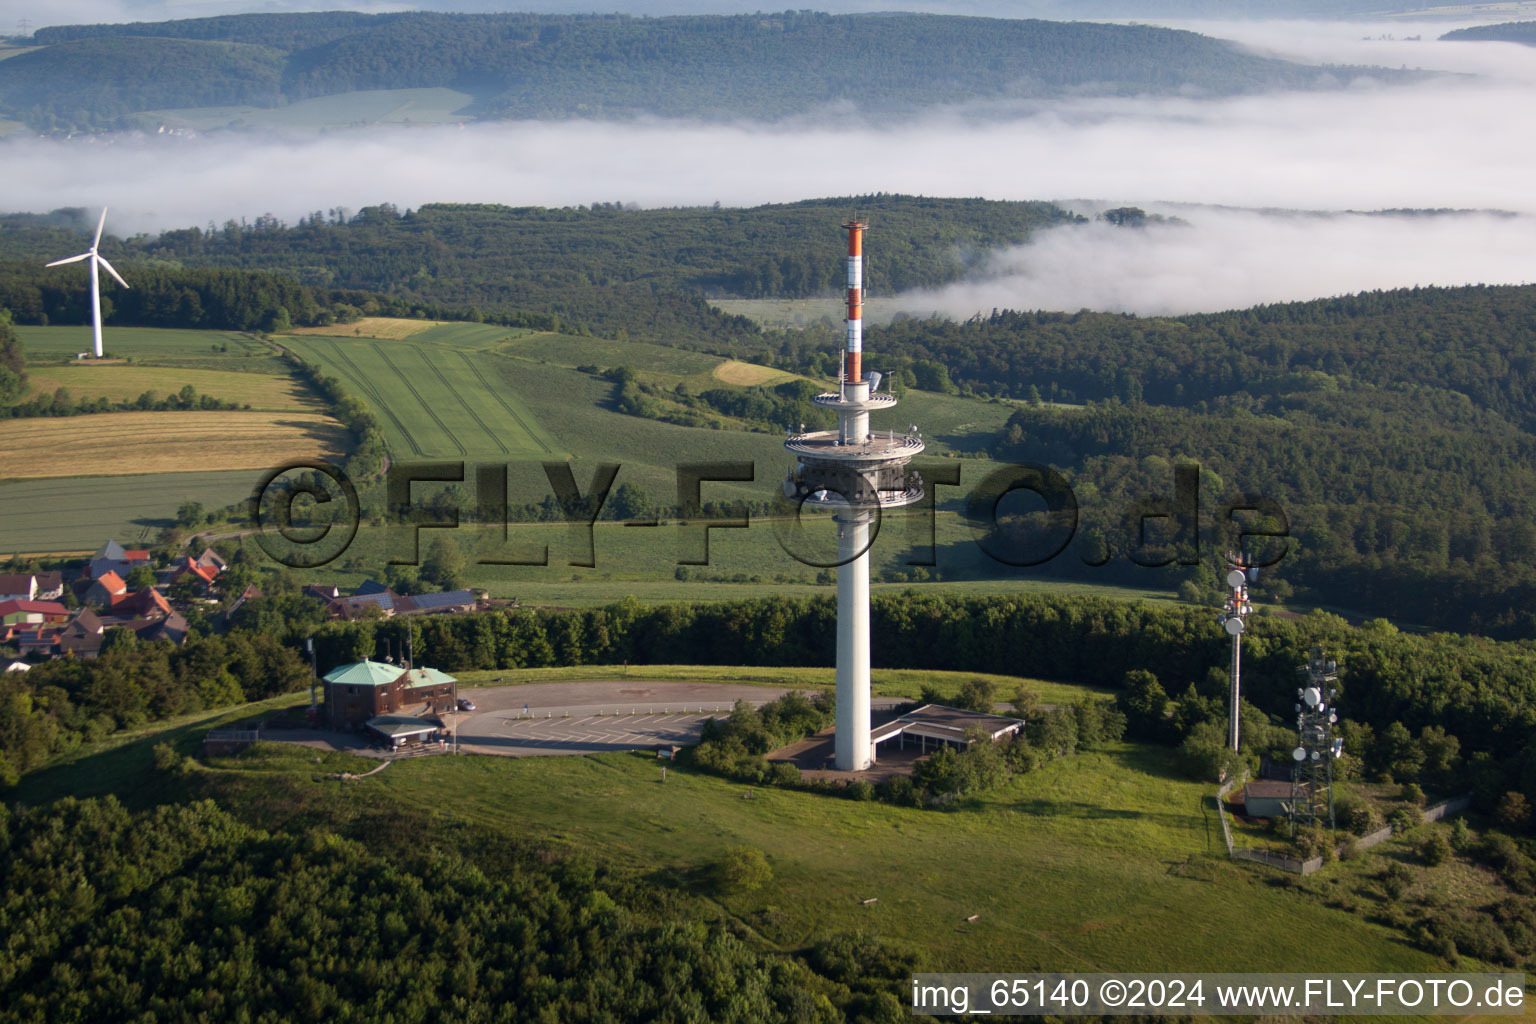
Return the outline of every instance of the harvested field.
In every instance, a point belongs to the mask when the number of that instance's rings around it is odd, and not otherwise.
[[[750,386],[777,383],[796,378],[796,374],[762,365],[731,360],[722,363],[715,367],[712,372],[715,378],[727,384],[742,386]]]
[[[265,468],[289,459],[329,455],[343,450],[348,438],[344,429],[331,417],[309,413],[208,411],[111,413],[60,418],[10,420],[0,424],[0,475],[7,479],[166,473]]]
[[[391,340],[400,340],[433,327],[442,326],[444,322],[394,318],[366,317],[350,323],[314,327],[296,328],[287,333],[297,335],[311,335],[373,338]]]

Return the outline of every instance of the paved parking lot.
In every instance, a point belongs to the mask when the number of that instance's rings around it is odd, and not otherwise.
[[[727,715],[738,698],[760,705],[785,693],[785,688],[755,686],[631,680],[494,687],[466,690],[461,694],[475,702],[477,710],[445,718],[456,729],[461,751],[509,756],[560,755],[649,748],[666,743],[685,745],[695,742],[706,718]]]

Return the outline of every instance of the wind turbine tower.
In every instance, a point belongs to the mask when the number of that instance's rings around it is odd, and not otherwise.
[[[90,260],[90,277],[92,308],[93,340],[94,357],[99,358],[103,357],[102,322],[99,277],[99,268],[103,268],[126,289],[130,287],[105,258],[99,255],[98,249],[103,230],[107,208],[104,207],[102,211],[91,247],[84,253],[62,259],[46,264],[47,268],[86,260]]]
[[[842,226],[848,231],[846,341],[837,391],[815,396],[814,403],[838,413],[838,429],[791,434],[785,448],[798,459],[783,485],[786,498],[832,510],[838,538],[838,613],[836,685],[835,765],[838,770],[859,771],[872,764],[870,688],[869,564],[870,528],[882,510],[914,504],[924,496],[922,478],[906,464],[925,448],[914,426],[910,432],[871,432],[869,412],[894,408],[898,401],[893,394],[878,391],[881,375],[862,371],[863,235],[867,225],[855,220]]]

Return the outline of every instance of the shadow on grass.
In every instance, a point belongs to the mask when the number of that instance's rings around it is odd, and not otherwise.
[[[203,734],[216,724],[231,717],[230,711],[212,712],[199,720],[119,742],[97,752],[88,752],[62,763],[43,768],[24,777],[9,797],[21,803],[35,805],[50,802],[63,796],[94,797],[115,794],[124,805],[135,810],[184,799],[190,788],[185,774],[159,770],[154,766],[153,747],[167,742],[181,755],[193,755],[200,746]]]
[[[47,803],[64,796],[93,797],[116,794],[124,805],[135,810],[184,799],[194,787],[188,780],[195,772],[166,771],[155,768],[153,748],[166,742],[181,756],[199,755],[204,734],[212,728],[258,715],[285,701],[301,699],[298,695],[284,695],[261,702],[210,711],[194,720],[157,729],[151,726],[141,735],[128,738],[109,736],[82,752],[23,776],[17,787],[4,795],[5,799],[31,805]]]
[[[1177,767],[1177,753],[1174,748],[1146,742],[1129,742],[1109,747],[1092,748],[1083,752],[1103,757],[1111,761],[1118,767],[1147,776],[1185,784],[1199,781],[1192,779]]]

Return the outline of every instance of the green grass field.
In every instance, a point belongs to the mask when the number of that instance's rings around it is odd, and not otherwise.
[[[286,337],[283,342],[308,361],[320,364],[372,407],[383,425],[387,442],[396,457],[490,459],[560,457],[563,445],[532,416],[516,393],[503,387],[498,369],[485,354],[447,344],[306,335]]]
[[[133,116],[140,126],[152,131],[162,124],[210,132],[221,128],[315,130],[366,125],[455,124],[474,119],[460,112],[474,100],[469,94],[446,88],[361,90],[315,98],[273,108],[238,106],[169,109],[146,111]]]
[[[651,754],[536,759],[432,758],[397,766],[363,783],[385,799],[448,818],[461,817],[527,837],[541,837],[662,877],[685,877],[729,846],[750,845],[766,852],[776,877],[771,892],[729,900],[728,906],[774,948],[796,948],[832,931],[862,930],[916,951],[927,970],[1305,970],[1327,961],[1332,970],[1430,970],[1436,962],[1381,928],[1298,897],[1285,885],[1264,884],[1271,875],[1214,857],[1222,842],[1203,786],[1175,778],[1165,749],[1118,744],[1057,762],[950,812],[921,811],[778,790],[759,790],[747,801],[744,787],[704,775],[673,771],[663,785]],[[1276,940],[1300,933],[1312,937],[1305,945]]]
[[[104,327],[103,340],[105,353],[108,357],[158,365],[185,365],[189,362],[213,369],[242,370],[245,363],[255,360],[265,365],[280,366],[269,346],[252,336],[236,332],[109,326]],[[88,326],[16,326],[16,330],[29,363],[40,362],[73,361],[78,353],[92,351],[92,329]]]
[[[782,667],[746,667],[677,665],[585,665],[566,667],[508,670],[504,669],[461,671],[457,676],[461,687],[508,685],[629,678],[649,680],[741,684],[810,689],[831,689],[835,687],[835,668]],[[967,681],[981,678],[993,683],[999,701],[1006,701],[1019,684],[1027,685],[1046,704],[1070,704],[1089,694],[1112,695],[1116,690],[988,673],[897,669],[872,669],[872,693],[877,696],[917,698],[924,686],[931,686],[947,697],[955,697]]]
[[[296,378],[235,371],[133,364],[99,364],[92,361],[66,365],[33,367],[27,372],[31,393],[55,393],[58,388],[65,388],[77,400],[104,397],[114,401],[132,401],[147,391],[163,397],[175,394],[185,385],[191,385],[197,393],[240,405],[249,405],[253,411],[323,411],[323,401]]]
[[[717,356],[660,346],[549,334],[482,324],[448,324],[373,318],[283,337],[279,343],[323,367],[376,412],[395,460],[457,460],[508,465],[511,504],[538,503],[551,493],[540,461],[571,459],[578,484],[586,492],[597,463],[619,464],[616,486],[633,483],[662,505],[677,503],[677,467],[684,463],[749,463],[752,482],[708,482],[702,490],[705,501],[772,501],[790,464],[780,434],[686,427],[620,414],[611,408],[614,384],[574,367],[626,365],[660,387],[726,387],[714,372],[729,361]],[[677,526],[636,529],[607,524],[598,527],[595,567],[571,566],[585,557],[584,536],[561,525],[513,526],[506,542],[495,528],[464,527],[454,535],[471,562],[501,558],[529,544],[550,549],[549,566],[470,566],[469,582],[533,604],[604,604],[631,593],[656,601],[750,596],[771,585],[777,592],[822,593],[813,583],[819,567],[801,564],[779,546],[772,523],[758,516],[749,530],[710,530],[710,565],[686,568],[687,582],[674,579],[682,552]],[[108,331],[109,349],[133,362],[90,366],[66,365],[90,338],[86,327],[23,328],[21,338],[39,379],[66,385],[79,396],[94,393],[90,382],[117,375],[119,391],[139,393],[160,374],[216,395],[250,377],[242,396],[253,404],[295,400],[292,379],[272,346],[252,336],[222,332],[122,328]],[[151,477],[98,478],[0,487],[0,522],[15,548],[41,551],[91,549],[106,535],[139,536],[189,499],[217,508],[246,499],[257,475],[243,473]],[[1012,412],[1012,404],[911,391],[888,417],[894,427],[917,423],[933,456],[983,449]],[[346,586],[380,574],[395,552],[383,530],[364,528],[345,557],[312,576]],[[872,574],[906,573],[927,537],[921,524],[891,516],[873,548]],[[983,564],[967,542],[971,533],[951,514],[937,520],[942,576],[1000,576],[997,566]],[[1091,585],[1038,582],[1025,573],[960,585],[968,591],[1047,590],[1104,591]],[[993,467],[986,460],[961,460],[962,487],[940,492],[950,502]],[[382,486],[363,488],[364,515],[383,513]],[[1117,597],[1160,599],[1168,596],[1156,587],[1150,590],[1113,589]],[[463,485],[473,502],[474,470],[470,465]],[[417,501],[430,500],[432,484],[414,490]],[[730,372],[749,375],[755,368],[733,363]]]
[[[32,553],[95,550],[107,538],[152,543],[159,530],[174,521],[177,508],[186,501],[197,501],[211,508],[246,499],[262,474],[239,470],[80,478],[57,478],[0,482],[0,547],[7,556],[13,551]]]
[[[774,521],[753,517],[746,529],[711,529],[708,566],[684,566],[685,580],[676,579],[680,560],[692,547],[674,523],[640,529],[610,522],[599,523],[592,532],[592,568],[570,564],[587,556],[587,531],[557,523],[509,525],[505,541],[499,528],[468,524],[451,531],[422,530],[419,546],[424,553],[438,536],[451,537],[468,561],[466,580],[501,597],[514,597],[528,605],[587,606],[611,603],[631,594],[647,602],[744,599],[769,594],[792,596],[831,595],[835,589],[815,583],[820,568],[797,561],[778,544]],[[871,548],[872,589],[877,593],[914,587],[966,594],[1027,593],[1094,594],[1129,600],[1172,601],[1172,588],[1158,586],[1163,574],[1149,572],[1146,586],[1127,587],[1044,579],[1021,570],[982,566],[968,528],[950,513],[936,517],[940,580],[912,578],[908,561],[926,552],[922,521],[889,520]],[[347,588],[381,575],[390,559],[409,557],[410,530],[364,525],[342,558],[305,576]],[[537,466],[515,465],[514,483],[549,490]],[[535,557],[547,547],[548,565],[477,565],[482,560]],[[373,509],[382,499],[374,491],[365,496],[365,508]],[[251,539],[244,542],[260,560],[266,558]],[[832,535],[809,534],[829,548]],[[577,469],[578,484],[587,487],[586,470]],[[881,580],[885,573],[901,573],[906,579]],[[418,501],[432,492],[419,486]]]

